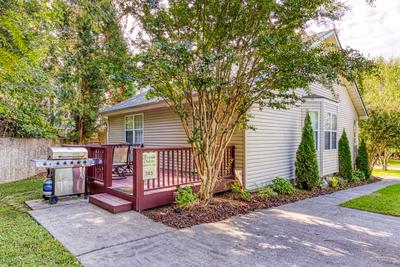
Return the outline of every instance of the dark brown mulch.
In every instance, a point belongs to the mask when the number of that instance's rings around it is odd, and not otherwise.
[[[379,181],[379,178],[373,178],[366,182],[360,182],[362,181],[348,183],[346,186],[336,189],[328,187],[329,188],[319,188],[312,191],[297,190],[293,193],[289,195],[278,195],[270,197],[263,197],[253,193],[249,201],[240,200],[237,196],[230,192],[216,195],[208,205],[200,202],[193,204],[190,208],[182,210],[178,213],[175,210],[175,206],[173,205],[166,206],[144,211],[142,213],[155,221],[160,222],[169,226],[180,229],[200,224],[220,221],[236,215],[245,214],[258,209],[265,209],[291,203],[308,198],[320,196],[346,189]]]

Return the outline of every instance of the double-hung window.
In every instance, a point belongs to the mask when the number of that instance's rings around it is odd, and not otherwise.
[[[319,150],[319,112],[317,111],[308,111],[309,117],[310,115],[312,130],[313,128],[314,137],[314,141],[316,150]]]
[[[333,149],[337,149],[337,115],[329,112],[325,114],[324,126],[325,140],[325,149],[328,150]]]
[[[133,115],[129,115],[125,117],[125,139],[126,143],[135,144],[140,145],[144,143],[144,131],[143,133],[144,127],[143,114],[137,114]]]

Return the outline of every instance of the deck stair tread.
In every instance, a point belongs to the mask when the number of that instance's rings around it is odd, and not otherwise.
[[[105,209],[113,213],[116,213],[131,210],[132,208],[132,202],[107,193],[99,193],[101,194],[97,194],[91,195],[89,197],[89,202],[100,207]]]

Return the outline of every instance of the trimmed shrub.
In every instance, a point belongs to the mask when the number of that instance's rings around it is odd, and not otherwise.
[[[293,193],[294,190],[292,185],[290,181],[284,178],[278,178],[280,177],[273,179],[272,182],[271,188],[276,192],[280,194],[289,194]]]
[[[236,179],[231,185],[232,194],[233,193],[238,194],[242,200],[246,200],[246,201],[250,200],[251,195],[249,191],[245,188],[244,187],[240,180]]]
[[[356,159],[356,163],[357,169],[363,172],[365,176],[366,179],[369,179],[371,175],[371,173],[369,165],[368,153],[366,144],[364,140],[362,138],[360,145],[358,149],[358,155]]]
[[[364,172],[360,170],[354,170],[352,174],[352,181],[361,181],[366,179]]]
[[[296,155],[295,169],[296,183],[297,187],[304,189],[311,190],[320,185],[320,181],[318,164],[317,159],[317,154],[315,146],[314,137],[309,114],[307,114],[305,120],[302,136],[301,142],[298,148]]]
[[[256,193],[260,196],[264,197],[268,197],[277,195],[277,194],[271,187],[267,186],[262,188]]]
[[[175,204],[181,208],[186,208],[190,206],[194,202],[198,199],[198,196],[194,193],[193,192],[191,187],[187,187],[183,188],[177,189],[175,199]]]
[[[339,175],[345,179],[350,181],[352,178],[352,165],[350,148],[348,139],[345,131],[344,129],[341,137],[339,141],[339,149],[338,153],[339,167]]]

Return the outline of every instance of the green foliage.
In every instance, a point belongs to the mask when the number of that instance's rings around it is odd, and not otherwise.
[[[112,104],[132,95],[134,91],[133,80],[132,61],[120,25],[119,18],[111,0],[92,1],[86,0],[71,1],[61,0],[52,1],[38,0],[17,0],[15,1],[0,1],[0,135],[19,137],[49,137],[68,134],[72,141],[82,141],[93,134],[101,123],[98,114],[99,109],[106,104]]]
[[[193,192],[191,187],[187,187],[183,188],[177,189],[175,199],[175,203],[181,208],[186,208],[193,204],[198,198],[198,196],[194,193]]]
[[[368,157],[370,161],[370,170],[380,160],[383,162],[387,162],[388,157],[400,147],[400,111],[370,110],[368,119],[366,120],[360,121],[360,134],[362,138],[366,143],[368,147]]]
[[[358,149],[358,154],[356,160],[356,165],[357,169],[363,172],[366,179],[369,179],[371,175],[371,173],[368,156],[368,152],[366,144],[364,140],[362,139]]]
[[[264,197],[268,197],[277,195],[277,194],[271,187],[267,186],[265,186],[258,190],[257,194],[260,196]]]
[[[339,181],[337,177],[332,177],[332,179],[330,181],[330,186],[333,188],[338,188],[339,186]]]
[[[345,179],[349,180],[349,182],[352,178],[352,164],[350,147],[346,132],[344,129],[342,135],[339,140],[338,149],[338,155],[339,171],[339,175]]]
[[[112,4],[111,0],[91,1],[85,0],[73,1],[75,2],[65,1],[63,7],[63,19],[61,25],[61,30],[59,49],[54,55],[62,65],[57,67],[57,78],[60,88],[59,94],[63,107],[69,114],[67,125],[71,130],[68,137],[73,141],[82,142],[93,134],[99,126],[99,110],[107,102],[106,95],[112,95],[111,103],[121,100],[133,92],[133,77],[130,70],[127,44],[123,37],[116,11]]]
[[[241,182],[237,179],[231,184],[231,187],[232,193],[238,194],[239,195],[241,199],[246,200],[246,201],[250,199],[251,195],[249,191],[245,188],[244,187]]]
[[[0,1],[0,118],[0,136],[27,137],[51,137],[55,135],[55,129],[51,123],[50,102],[52,95],[52,81],[46,69],[47,64],[46,57],[50,44],[54,39],[50,32],[53,26],[52,22],[58,14],[54,4],[48,4],[48,1],[40,0],[16,0],[14,1]]]
[[[280,194],[290,194],[294,192],[294,189],[290,181],[284,178],[280,178],[278,177],[274,179],[273,178],[271,188],[276,192]]]
[[[296,184],[299,188],[311,190],[320,185],[319,171],[313,131],[309,114],[308,113],[305,119],[301,142],[298,148],[296,155],[295,168]]]
[[[355,181],[362,181],[366,179],[366,177],[363,171],[359,170],[354,170],[352,173],[352,179],[350,180]]]

